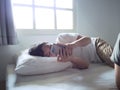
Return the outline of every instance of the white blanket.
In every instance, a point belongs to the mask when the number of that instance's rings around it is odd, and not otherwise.
[[[117,90],[115,84],[114,71],[115,70],[105,65],[101,64],[91,64],[89,68],[89,69],[82,70],[74,69],[70,68],[64,71],[59,72],[55,73],[46,74],[42,75],[24,76],[20,76],[15,74],[14,71],[14,67],[10,65],[7,70],[7,82],[8,90]]]

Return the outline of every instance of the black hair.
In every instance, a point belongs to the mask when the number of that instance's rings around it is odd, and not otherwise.
[[[42,49],[42,48],[46,43],[47,45],[47,42],[43,42],[43,43],[37,45],[32,47],[33,48],[30,48],[28,53],[31,55],[36,56],[40,56],[44,57],[44,53]]]

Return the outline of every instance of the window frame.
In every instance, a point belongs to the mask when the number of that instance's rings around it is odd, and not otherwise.
[[[20,5],[19,6],[28,6],[28,7],[31,7],[32,6],[32,11],[33,11],[33,29],[16,29],[16,31],[25,31],[26,33],[32,34],[32,33],[34,34],[37,33],[37,34],[58,34],[58,33],[62,33],[62,32],[69,33],[69,32],[76,32],[76,26],[78,25],[76,24],[76,19],[77,17],[76,16],[77,14],[76,14],[76,5],[75,5],[76,3],[75,3],[75,0],[73,0],[73,9],[70,9],[72,12],[73,13],[73,29],[56,29],[56,26],[55,29],[37,29],[35,28],[35,8],[36,8],[36,5],[34,5],[34,0],[32,0],[32,5],[26,5],[27,4],[23,5],[23,4],[12,4],[16,6]],[[38,6],[38,7],[44,7],[44,6]],[[63,10],[69,10],[69,9],[63,9]],[[57,8],[57,9],[61,9],[61,8]],[[56,14],[55,14],[55,18],[56,18]],[[56,20],[55,20],[55,24],[56,24]],[[55,8],[56,9],[56,8]],[[29,31],[28,31],[29,30]]]

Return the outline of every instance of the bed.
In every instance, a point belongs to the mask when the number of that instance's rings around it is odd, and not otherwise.
[[[32,76],[17,75],[14,71],[15,66],[13,65],[8,65],[7,70],[7,86],[8,90],[41,90],[117,90],[115,85],[114,70],[114,69],[103,64],[91,64],[89,68],[89,69],[82,70],[70,68],[67,69],[59,72],[46,74],[40,75],[30,75]]]

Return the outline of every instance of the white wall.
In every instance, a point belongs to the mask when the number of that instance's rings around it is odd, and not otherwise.
[[[77,15],[76,19],[77,25],[77,32],[78,32],[85,35],[92,36],[99,36],[103,38],[109,42],[113,45],[114,45],[118,32],[120,32],[120,0],[76,0],[78,5],[79,6],[75,6],[78,7],[76,11],[77,11]],[[54,42],[56,35],[41,35],[37,32],[29,31],[24,31],[20,30],[22,31],[17,31],[17,32],[19,39],[19,43],[18,45],[6,46],[0,46],[0,80],[4,80],[5,78],[5,69],[7,64],[12,61],[14,55],[20,51],[31,46],[34,43],[42,42],[45,41]],[[29,33],[30,32],[32,33]]]
[[[86,35],[93,36],[99,36],[101,37],[110,43],[110,44],[114,45],[115,41],[115,40],[117,37],[118,32],[120,32],[120,0],[77,0],[78,2],[78,6],[77,4],[78,10],[77,8],[78,13],[77,18],[77,26],[78,32]]]

